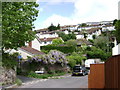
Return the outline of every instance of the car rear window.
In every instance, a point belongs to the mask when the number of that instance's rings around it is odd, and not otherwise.
[[[76,66],[72,69],[75,70],[79,70],[83,67],[77,66]]]

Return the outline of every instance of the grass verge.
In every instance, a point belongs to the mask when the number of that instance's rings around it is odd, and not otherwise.
[[[59,76],[67,74],[66,73],[66,72],[57,73],[53,74],[44,74],[40,75],[42,74],[37,74],[33,72],[30,72],[28,76],[29,77],[42,79],[48,79],[50,77]]]

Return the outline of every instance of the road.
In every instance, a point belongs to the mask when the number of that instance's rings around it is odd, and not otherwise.
[[[40,81],[32,82],[34,83],[25,84],[19,87],[20,88],[87,88],[88,86],[88,75],[84,76],[69,76],[58,79],[47,79]]]

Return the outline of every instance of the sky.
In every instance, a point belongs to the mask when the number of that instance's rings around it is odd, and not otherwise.
[[[74,25],[87,22],[93,22],[106,21],[110,21],[118,18],[118,3],[120,0],[37,0],[37,2],[39,5],[40,6],[36,9],[39,10],[38,16],[35,22],[34,21],[35,30],[49,27],[51,24],[56,25],[60,24],[60,26],[67,25]]]

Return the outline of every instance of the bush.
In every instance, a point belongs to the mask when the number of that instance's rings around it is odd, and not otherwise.
[[[70,56],[66,57],[68,58],[68,64],[72,69],[76,64],[80,64],[81,65],[82,64],[82,60],[85,60],[87,58],[81,54],[83,53],[79,53],[73,52]]]
[[[22,81],[21,80],[17,78],[15,82],[18,86],[22,85]]]
[[[107,53],[104,51],[95,47],[93,47],[92,46],[91,51],[87,51],[87,57],[88,59],[93,58],[99,58],[104,61],[110,57],[111,55],[110,51],[109,53]]]
[[[5,67],[9,68],[13,68],[18,65],[17,56],[18,54],[17,53],[13,54],[5,53],[3,51],[2,56],[2,65]]]
[[[71,53],[75,51],[77,49],[73,46],[59,46],[47,45],[48,46],[43,46],[42,45],[41,50],[46,50],[46,52],[52,50],[58,50],[64,53]]]
[[[68,63],[69,61],[68,65],[72,68],[76,65],[76,61],[69,58]]]

